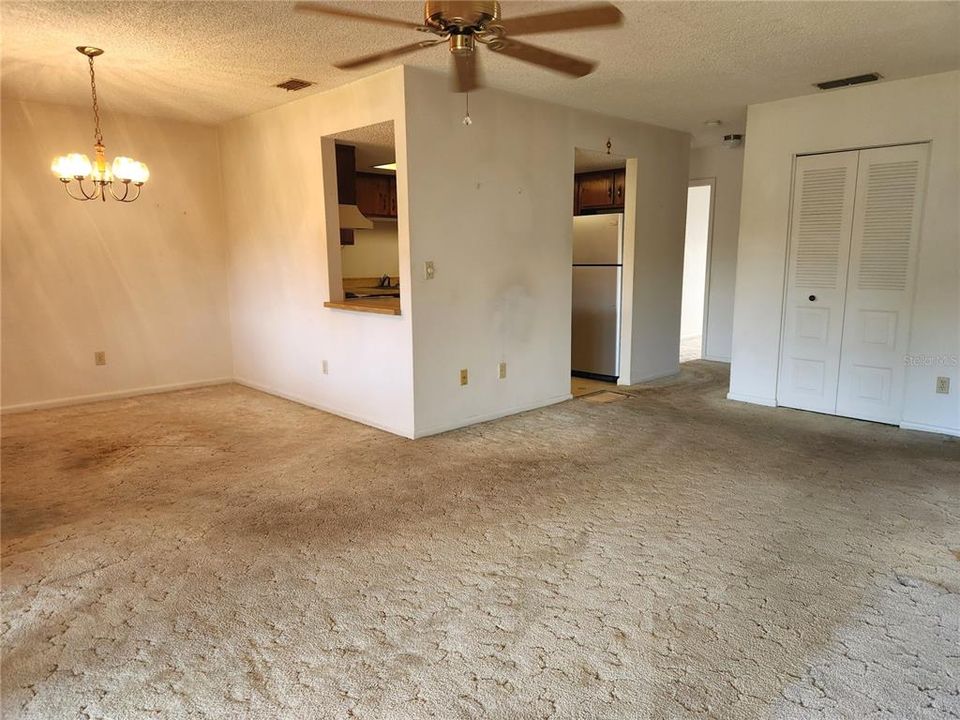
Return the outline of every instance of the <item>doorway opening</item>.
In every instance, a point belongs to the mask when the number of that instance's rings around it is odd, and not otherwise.
[[[710,238],[712,222],[712,201],[714,180],[691,181],[688,191],[682,287],[679,363],[702,359],[706,345],[706,335],[708,312]]]
[[[575,148],[572,251],[571,364],[571,393],[576,397],[613,389],[621,375],[621,342],[623,318],[624,250],[624,212],[628,193],[626,187],[626,159],[618,156]]]

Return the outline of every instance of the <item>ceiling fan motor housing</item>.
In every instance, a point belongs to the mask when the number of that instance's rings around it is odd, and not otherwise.
[[[433,28],[449,32],[454,35],[467,34],[484,29],[487,24],[500,19],[500,3],[495,1],[473,0],[426,0],[424,7],[424,24]],[[464,29],[469,32],[463,34]]]

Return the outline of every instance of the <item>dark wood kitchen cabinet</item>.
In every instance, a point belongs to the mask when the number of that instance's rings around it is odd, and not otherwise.
[[[623,208],[625,200],[625,169],[614,170],[613,180],[614,190],[614,203],[615,207]]]
[[[613,173],[604,172],[600,173],[589,173],[578,176],[579,208],[583,210],[609,207],[613,205]]]
[[[625,195],[625,169],[610,170],[575,174],[575,187],[574,210],[575,214],[590,214],[594,212],[623,210]]]
[[[397,200],[396,177],[392,175],[365,173],[357,173],[356,177],[357,199],[357,207],[364,216],[372,218],[397,218]]]

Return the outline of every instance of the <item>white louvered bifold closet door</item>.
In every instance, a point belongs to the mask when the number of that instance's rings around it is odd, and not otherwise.
[[[790,231],[790,249],[783,338],[777,397],[778,405],[827,413],[835,413],[842,335],[847,271],[859,151],[797,157]]]
[[[860,150],[859,177],[854,210],[836,413],[845,416],[897,424],[901,418],[905,366],[904,359],[907,347],[924,183],[926,174],[927,144]]]

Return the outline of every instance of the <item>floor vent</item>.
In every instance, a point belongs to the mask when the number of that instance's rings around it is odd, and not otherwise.
[[[822,90],[826,90],[855,85],[879,80],[882,76],[877,72],[865,74],[839,79],[816,83],[815,86]]]
[[[292,78],[284,82],[277,84],[275,87],[290,91],[299,91],[314,84],[315,83],[300,79]]]

